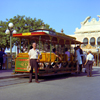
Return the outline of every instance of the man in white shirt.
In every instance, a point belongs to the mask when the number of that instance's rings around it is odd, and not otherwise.
[[[30,49],[30,50],[28,54],[29,56],[29,66],[31,66],[30,74],[29,78],[30,76],[29,83],[33,82],[32,81],[32,77],[33,71],[33,67],[35,67],[35,82],[38,83],[39,83],[38,80],[38,72],[37,74],[38,66],[38,61],[39,63],[38,55],[41,55],[40,51],[37,49],[36,48],[36,43],[33,43],[32,46],[34,48]],[[40,60],[42,57],[43,56],[40,56]]]
[[[87,56],[85,66],[86,64],[87,77],[91,77],[92,75],[92,69],[94,58],[94,57],[91,53],[91,51],[89,51]]]

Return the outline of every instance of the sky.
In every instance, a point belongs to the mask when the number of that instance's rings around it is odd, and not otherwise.
[[[75,29],[78,28],[76,27],[81,28],[81,24],[80,23],[84,21],[86,17],[91,16],[91,17],[90,21],[92,18],[96,18],[98,20],[97,14],[98,15],[100,15],[100,0],[0,0],[0,20],[2,21],[6,21],[6,17],[8,19],[15,17],[13,16],[21,15],[19,16],[25,15],[27,17],[31,17],[33,20],[34,18],[43,20],[44,24],[49,24],[51,28],[55,29],[57,32],[61,32],[61,29],[63,29],[65,34],[68,35],[74,35]]]
[[[44,20],[42,21],[46,24],[49,24],[50,26],[51,27],[57,31],[57,32],[61,32],[61,29],[63,29],[65,34],[68,35],[73,35],[77,27],[79,28],[81,27],[80,23],[84,21],[86,17],[91,16],[91,18],[96,18],[98,20],[97,14],[98,15],[100,15],[100,0],[0,0],[0,20],[2,21],[6,21],[6,17],[8,19],[15,17],[13,16],[21,15],[19,16],[25,15],[27,17],[31,17],[33,20],[34,18]]]

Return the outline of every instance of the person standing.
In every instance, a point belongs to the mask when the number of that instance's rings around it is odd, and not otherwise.
[[[79,53],[78,55],[82,58],[80,58],[79,68],[80,74],[82,71],[83,59],[83,52],[81,48],[79,47],[81,46],[77,46]]]
[[[3,57],[3,65],[2,69],[6,69],[6,64],[5,66],[6,63],[7,53],[5,53],[5,50],[4,47],[2,51],[4,52]]]
[[[2,69],[3,61],[3,55],[5,54],[2,50],[2,48],[0,48],[0,64],[1,62],[0,71]]]
[[[76,57],[78,68],[78,72],[80,73],[82,69],[82,60],[80,52],[80,50],[77,46],[76,53]]]
[[[86,67],[87,77],[91,77],[92,75],[92,69],[94,58],[94,57],[91,52],[92,51],[89,51],[86,59],[86,64],[85,62]]]
[[[68,58],[68,62],[70,59],[70,51],[69,53],[68,48],[65,48],[65,54],[67,54]]]
[[[38,80],[38,72],[37,74],[38,67],[38,63],[39,61],[42,57],[40,52],[37,48],[36,50],[36,43],[34,43],[36,42],[32,43],[32,46],[33,48],[29,50],[29,54],[28,52],[29,58],[29,66],[31,66],[31,68],[29,78],[29,83],[33,82],[32,81],[33,68],[35,67],[35,82],[38,83],[39,83]],[[40,55],[40,58],[38,60],[38,56]]]
[[[82,60],[83,62],[83,50],[79,47],[81,46],[77,46],[79,50]]]

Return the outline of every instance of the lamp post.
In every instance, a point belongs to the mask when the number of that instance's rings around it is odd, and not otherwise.
[[[10,51],[11,63],[11,69],[12,67],[12,35],[13,33],[17,33],[16,30],[13,29],[13,25],[14,27],[13,23],[9,23],[8,25],[8,29],[4,32],[8,35],[10,32]]]

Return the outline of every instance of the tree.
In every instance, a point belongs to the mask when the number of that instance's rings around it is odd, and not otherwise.
[[[6,37],[5,30],[7,29],[8,25],[8,23],[12,22],[14,24],[14,28],[17,32],[18,33],[30,32],[30,31],[41,28],[43,21],[44,20],[39,19],[37,20],[36,18],[32,19],[33,18],[18,15],[17,16],[13,16],[15,17],[8,19],[7,18],[5,22],[1,21],[0,22],[0,47],[7,48],[5,47],[9,48],[10,46],[10,35],[7,35]],[[17,47],[20,43],[20,42],[18,38],[16,38],[12,37],[12,46],[14,46],[14,43]],[[45,24],[46,29],[54,30],[48,25],[48,24]]]
[[[8,37],[6,37],[5,31],[7,27],[5,26],[7,25],[6,22],[0,21],[0,47],[6,48],[7,46],[7,44],[6,39],[8,42],[7,38],[8,40]]]

